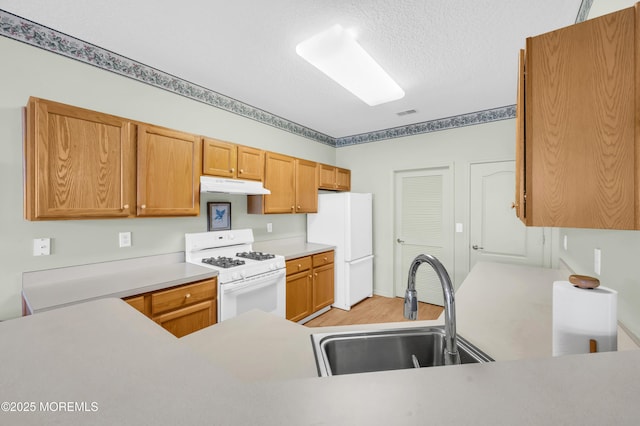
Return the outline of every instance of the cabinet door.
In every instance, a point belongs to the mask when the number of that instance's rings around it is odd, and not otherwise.
[[[318,185],[319,189],[331,190],[335,190],[337,188],[337,184],[336,167],[325,164],[318,164]]]
[[[296,159],[296,187],[295,191],[296,197],[296,213],[313,213],[317,212],[318,193],[317,172],[317,163],[300,159]]]
[[[176,310],[154,317],[153,320],[167,330],[177,337],[182,337],[193,332],[209,326],[215,324],[217,315],[216,308],[216,300],[208,300],[203,302]]]
[[[238,146],[237,149],[238,152],[237,157],[237,177],[241,179],[254,180],[260,181],[263,180],[264,174],[264,151],[254,148],[243,146]]]
[[[313,273],[313,302],[312,313],[332,304],[334,301],[334,264],[329,264],[318,268],[314,268]]]
[[[347,169],[340,168],[336,168],[336,186],[339,191],[350,191],[351,187],[351,171]]]
[[[132,130],[134,126],[126,120],[117,117],[36,98],[30,98],[27,108],[27,128],[25,144],[25,217],[30,220],[79,218],[124,217],[132,215],[135,201],[135,158]]]
[[[308,316],[312,313],[312,276],[310,271],[297,273],[287,277],[286,286],[286,319],[296,322]]]
[[[201,157],[200,139],[194,135],[149,125],[138,125],[138,216],[181,216],[198,215],[200,210],[199,203],[199,184]]]
[[[231,178],[236,177],[237,149],[236,144],[207,138],[203,138],[203,174]]]
[[[539,36],[527,39],[525,93],[526,221],[527,225],[562,227],[632,229],[636,226],[635,161],[635,83],[636,79],[634,33],[635,10],[630,8]]]
[[[263,213],[293,213],[295,208],[295,158],[279,154],[268,152],[265,157],[265,178],[264,183],[265,187],[271,191],[271,195],[264,195]]]
[[[525,182],[525,105],[524,101],[525,89],[525,51],[520,49],[519,60],[519,70],[517,92],[516,115],[516,148],[515,152],[516,184],[516,193],[513,208],[514,206],[517,217],[526,224],[526,205]]]

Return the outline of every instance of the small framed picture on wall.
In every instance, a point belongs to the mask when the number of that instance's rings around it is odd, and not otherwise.
[[[208,231],[212,231],[231,230],[231,202],[207,202],[208,222]]]

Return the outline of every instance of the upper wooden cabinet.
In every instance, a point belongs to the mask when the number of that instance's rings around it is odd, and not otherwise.
[[[318,190],[316,165],[317,163],[267,151],[265,155],[265,171],[264,186],[271,191],[271,195],[248,195],[248,213],[266,214],[281,213],[302,213],[317,212],[317,194]]]
[[[254,148],[208,138],[203,138],[203,174],[225,177],[262,181],[264,172],[264,151]]]
[[[317,212],[318,198],[317,163],[311,161],[300,159],[296,159],[296,175],[295,180],[296,196],[295,213],[313,213]]]
[[[635,7],[527,39],[525,52],[521,53],[520,77],[517,110],[517,137],[516,156],[517,168],[516,207],[519,216],[526,225],[560,227],[618,229],[640,229],[637,156],[636,146],[640,140],[640,126],[636,125],[640,117],[640,56],[635,27],[638,13]]]
[[[337,167],[325,164],[318,164],[318,185],[319,189],[342,191],[350,191],[350,170]]]
[[[201,159],[200,138],[194,135],[160,127],[148,125],[138,125],[137,153],[138,165],[137,174],[138,178],[137,215],[142,216],[175,216],[198,215],[200,210],[199,197],[200,199],[199,184]]]
[[[126,217],[135,214],[135,144],[134,125],[122,118],[36,98],[30,98],[27,107],[25,150],[25,192],[24,203],[25,217],[29,220],[117,217]]]

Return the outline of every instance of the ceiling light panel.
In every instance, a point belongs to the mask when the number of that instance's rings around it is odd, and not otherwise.
[[[352,34],[337,24],[330,28],[296,45],[296,53],[353,94],[369,105],[373,106],[404,98],[404,91],[360,45]]]

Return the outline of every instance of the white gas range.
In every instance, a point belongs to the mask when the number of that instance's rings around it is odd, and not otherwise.
[[[284,317],[286,313],[286,277],[285,260],[283,256],[252,251],[253,233],[251,229],[217,231],[185,234],[185,261],[214,269],[218,272],[217,318],[220,322],[253,309],[259,309]]]

